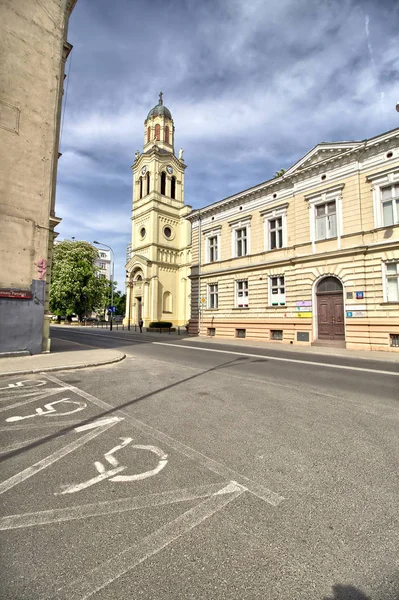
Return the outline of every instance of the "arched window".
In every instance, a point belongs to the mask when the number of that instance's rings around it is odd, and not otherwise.
[[[151,138],[151,129],[148,125],[147,132],[147,142],[150,142]]]
[[[332,276],[328,276],[323,279],[318,283],[317,288],[317,293],[332,292],[342,292],[342,285],[340,281],[336,278]]]
[[[165,128],[164,138],[165,138],[164,142],[169,144],[169,128],[167,125]]]
[[[176,178],[174,175],[171,180],[171,198],[175,199],[176,195]]]
[[[161,193],[162,195],[166,195],[166,174],[167,173],[163,172],[161,174]]]
[[[147,172],[147,194],[151,193],[150,192],[150,172]]]
[[[163,312],[171,313],[172,311],[172,294],[169,292],[165,292],[163,295]]]
[[[141,176],[140,175],[139,182],[139,198],[141,199],[143,196],[143,181]]]
[[[160,139],[160,126],[161,125],[157,124],[155,126],[155,139],[159,141]]]

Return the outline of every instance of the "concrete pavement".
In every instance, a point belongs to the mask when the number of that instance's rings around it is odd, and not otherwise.
[[[124,359],[126,355],[124,353],[114,349],[94,349],[75,342],[52,338],[52,352],[43,354],[0,358],[0,376],[4,376],[28,374],[32,374],[51,371],[56,371],[99,366],[105,365],[118,362]]]

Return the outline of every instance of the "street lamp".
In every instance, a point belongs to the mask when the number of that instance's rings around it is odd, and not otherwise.
[[[106,244],[97,241],[93,241],[93,244],[104,246],[110,250],[112,255],[112,259],[111,280],[111,304],[112,310],[111,308],[110,323],[110,331],[112,331],[112,319],[113,311],[112,313],[113,305],[113,292],[114,272],[114,252],[112,248]]]

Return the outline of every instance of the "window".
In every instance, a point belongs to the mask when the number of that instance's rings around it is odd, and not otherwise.
[[[212,327],[208,328],[207,329],[207,335],[212,337],[215,336],[216,329]]]
[[[208,262],[216,262],[218,259],[218,236],[213,236],[208,238]]]
[[[285,278],[282,274],[281,276],[271,276],[269,279],[269,305],[274,306],[285,305],[286,301],[285,296]]]
[[[246,336],[246,329],[236,329],[236,337],[239,338],[245,338]]]
[[[326,188],[324,192],[305,196],[305,200],[309,203],[310,229],[310,236],[313,252],[317,252],[316,242],[318,241],[337,238],[337,248],[341,248],[341,237],[343,234],[342,211],[342,191],[345,184],[338,184],[340,185]]]
[[[102,269],[106,269],[106,264],[104,262],[100,262],[100,268]]]
[[[385,263],[386,287],[386,302],[399,302],[399,262],[392,262],[390,263]]]
[[[247,228],[243,227],[235,230],[235,256],[238,257],[247,256]]]
[[[151,136],[151,129],[149,126],[147,129],[147,142],[150,142]]]
[[[208,308],[211,309],[217,309],[218,307],[218,284],[209,284],[208,287]]]
[[[139,198],[141,199],[143,196],[143,181],[141,176],[140,175],[139,182]]]
[[[155,139],[159,141],[160,139],[160,126],[161,125],[157,124],[155,126]]]
[[[315,226],[316,240],[320,240],[333,238],[337,236],[337,221],[336,200],[315,205]]]
[[[165,226],[163,232],[164,232],[164,236],[168,239],[171,238],[172,234],[172,231],[170,227],[169,226]]]
[[[239,308],[243,308],[248,307],[248,281],[246,280],[240,280],[236,281],[236,306]]]
[[[171,179],[171,198],[174,199],[175,199],[176,195],[176,177],[173,176]]]
[[[165,143],[168,143],[169,145],[169,128],[170,127],[166,126],[164,132]]]
[[[271,250],[275,249],[282,248],[283,244],[283,234],[282,217],[277,217],[268,221],[269,229],[269,249]]]
[[[106,253],[104,252],[100,252],[100,257],[102,258],[106,258]]]
[[[380,188],[381,200],[382,222],[382,226],[391,226],[395,224],[399,224],[399,182],[398,184],[384,187]]]
[[[163,172],[161,174],[161,194],[164,195],[166,194],[166,174],[167,173]]]
[[[270,339],[275,340],[279,340],[279,341],[283,340],[283,330],[271,330],[270,333]]]
[[[147,172],[147,194],[151,193],[150,192],[150,174],[151,173]]]

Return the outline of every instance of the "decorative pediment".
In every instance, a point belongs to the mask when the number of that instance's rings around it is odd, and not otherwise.
[[[130,260],[129,261],[126,266],[126,271],[131,272],[140,268],[144,270],[150,266],[151,266],[151,261],[147,258],[144,256],[137,254],[133,253]]]
[[[317,145],[298,161],[289,169],[285,172],[285,176],[301,171],[316,164],[345,153],[355,148],[360,145],[360,142],[333,142],[331,143],[322,143]]]

